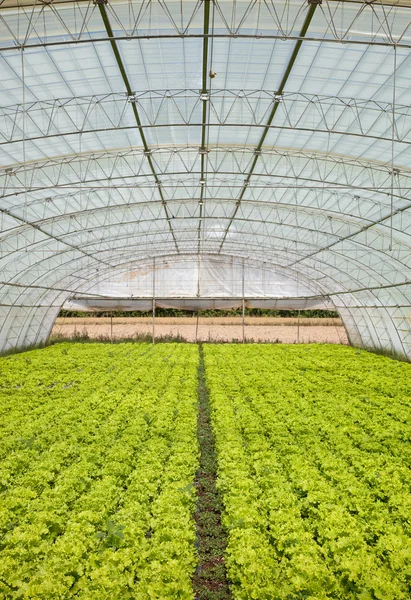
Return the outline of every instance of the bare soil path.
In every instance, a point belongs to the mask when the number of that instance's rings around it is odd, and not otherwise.
[[[264,317],[246,317],[245,334],[246,340],[260,342],[272,342],[297,343],[298,331],[297,319],[290,318]],[[300,320],[299,342],[308,343],[312,342],[325,343],[347,344],[348,340],[340,319],[329,319],[312,318]],[[99,318],[93,317],[83,318],[71,317],[57,319],[52,332],[52,337],[72,337],[76,335],[86,335],[92,338],[109,338],[111,331],[110,318]],[[199,317],[197,341],[237,341],[242,340],[242,332],[241,317]],[[155,336],[159,338],[169,336],[180,337],[188,341],[194,341],[196,332],[196,317],[160,317],[155,319]],[[117,339],[124,338],[132,339],[146,335],[151,337],[152,331],[152,319],[145,317],[113,317],[113,338]]]

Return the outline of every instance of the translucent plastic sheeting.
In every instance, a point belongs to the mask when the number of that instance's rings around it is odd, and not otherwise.
[[[364,2],[285,0],[258,3],[252,0],[176,1],[126,0],[37,3],[26,0],[4,0],[0,10],[0,350],[44,342],[60,307],[73,298],[117,304],[117,299],[161,297],[164,301],[235,302],[244,296],[248,302],[322,303],[327,299],[340,310],[352,344],[411,357],[410,283],[411,279],[411,2]]]
[[[206,298],[274,298],[312,296],[318,294],[318,288],[309,284],[305,279],[301,281],[297,275],[293,274],[287,277],[284,272],[277,270],[270,265],[229,257],[200,255],[196,257],[175,255],[166,257],[154,258],[150,261],[145,261],[130,268],[121,270],[116,274],[110,273],[109,279],[99,276],[97,281],[83,289],[93,296],[140,298],[144,297],[155,298],[191,298],[195,297]]]

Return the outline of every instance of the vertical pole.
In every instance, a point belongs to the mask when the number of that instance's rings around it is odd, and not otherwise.
[[[242,343],[245,343],[245,301],[243,297],[242,302]]]
[[[245,343],[245,300],[244,296],[245,292],[244,279],[244,260],[243,258],[242,269],[242,343]]]
[[[300,310],[298,310],[298,315],[297,332],[297,343],[300,343]]]
[[[153,296],[152,303],[152,342],[154,345],[155,341],[155,299]]]
[[[154,345],[155,341],[155,258],[153,258],[153,276],[152,305],[152,342]]]
[[[200,280],[201,262],[201,258],[200,253],[198,253],[197,258],[197,298],[201,297],[200,296]],[[199,310],[197,310],[196,321],[195,339],[195,343],[197,343],[198,339],[198,335],[199,315]],[[202,192],[203,194],[203,190],[202,188]]]
[[[195,343],[197,343],[198,339],[198,333],[199,317],[199,311],[197,310],[196,324],[195,339]]]
[[[111,310],[110,317],[110,335],[111,345],[113,342],[113,315]]]

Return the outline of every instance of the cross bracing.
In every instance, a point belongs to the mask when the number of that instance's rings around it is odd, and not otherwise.
[[[3,48],[37,47],[94,42],[107,39],[101,27],[98,3],[88,0],[42,3],[23,0],[2,0],[1,10],[8,10],[8,15],[0,19]],[[398,0],[363,2],[350,2],[342,0],[323,0],[308,39],[338,42],[353,41],[367,45],[378,44],[409,44],[410,37],[409,0]],[[159,0],[150,0],[137,3],[129,0],[122,2],[109,2],[107,11],[117,38],[127,40],[138,38],[167,38],[211,35],[201,31],[203,3],[198,0],[171,3]],[[290,0],[279,3],[272,1],[258,2],[254,0],[238,1],[214,0],[213,4],[215,17],[213,35],[232,37],[250,36],[258,38],[298,39],[301,27],[306,11],[303,3],[295,3]],[[56,32],[60,33],[61,39],[55,40]]]
[[[154,262],[167,260],[182,288],[172,292],[178,297],[190,296],[188,271],[201,264],[203,283],[213,273],[213,294],[221,296],[227,279],[235,281],[242,268],[252,280],[261,264],[268,264],[267,276],[274,288],[251,288],[256,296],[326,297],[337,306],[353,344],[396,350],[411,356],[410,308],[411,230],[411,93],[410,89],[411,7],[409,0],[364,2],[328,0],[291,1],[209,0],[166,2],[162,0],[58,1],[3,0],[0,4],[0,310],[0,346],[5,347],[40,341],[47,335],[60,306],[73,294],[89,294],[97,288],[106,299],[117,295],[121,277],[143,284],[144,267],[166,284],[165,272]],[[175,265],[186,260],[180,280]],[[196,295],[206,293],[199,283]]]
[[[74,97],[30,102],[23,106],[0,107],[0,144],[7,153],[7,145],[23,143],[23,119],[24,123],[24,138],[27,143],[44,138],[62,138],[116,130],[131,131],[137,127],[130,118],[128,96],[124,94],[106,94],[96,97]],[[270,129],[277,130],[281,129],[311,132],[317,131],[331,135],[361,137],[392,142],[392,103],[361,100],[353,98],[292,93],[283,95],[278,111],[277,122],[270,125]],[[201,127],[202,123],[199,111],[203,104],[199,97],[198,90],[159,90],[159,91],[136,93],[133,97],[140,110],[140,114],[146,129],[173,127]],[[209,104],[210,120],[206,125],[212,129],[221,126],[259,128],[264,128],[274,99],[274,93],[261,91],[216,89],[210,92]],[[394,124],[394,141],[409,145],[411,141],[409,122],[411,109],[409,105],[396,105],[396,116]]]

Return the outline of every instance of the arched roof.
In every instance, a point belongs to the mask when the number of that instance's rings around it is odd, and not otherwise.
[[[395,350],[410,357],[411,205],[411,6],[409,1],[265,0],[102,0],[52,1],[4,0],[0,4],[0,321],[0,345],[7,346],[37,341],[46,335],[59,307],[72,295],[88,292],[93,283],[158,257],[213,256],[267,264],[285,277],[311,283],[311,293],[331,297],[341,314],[353,343]]]

